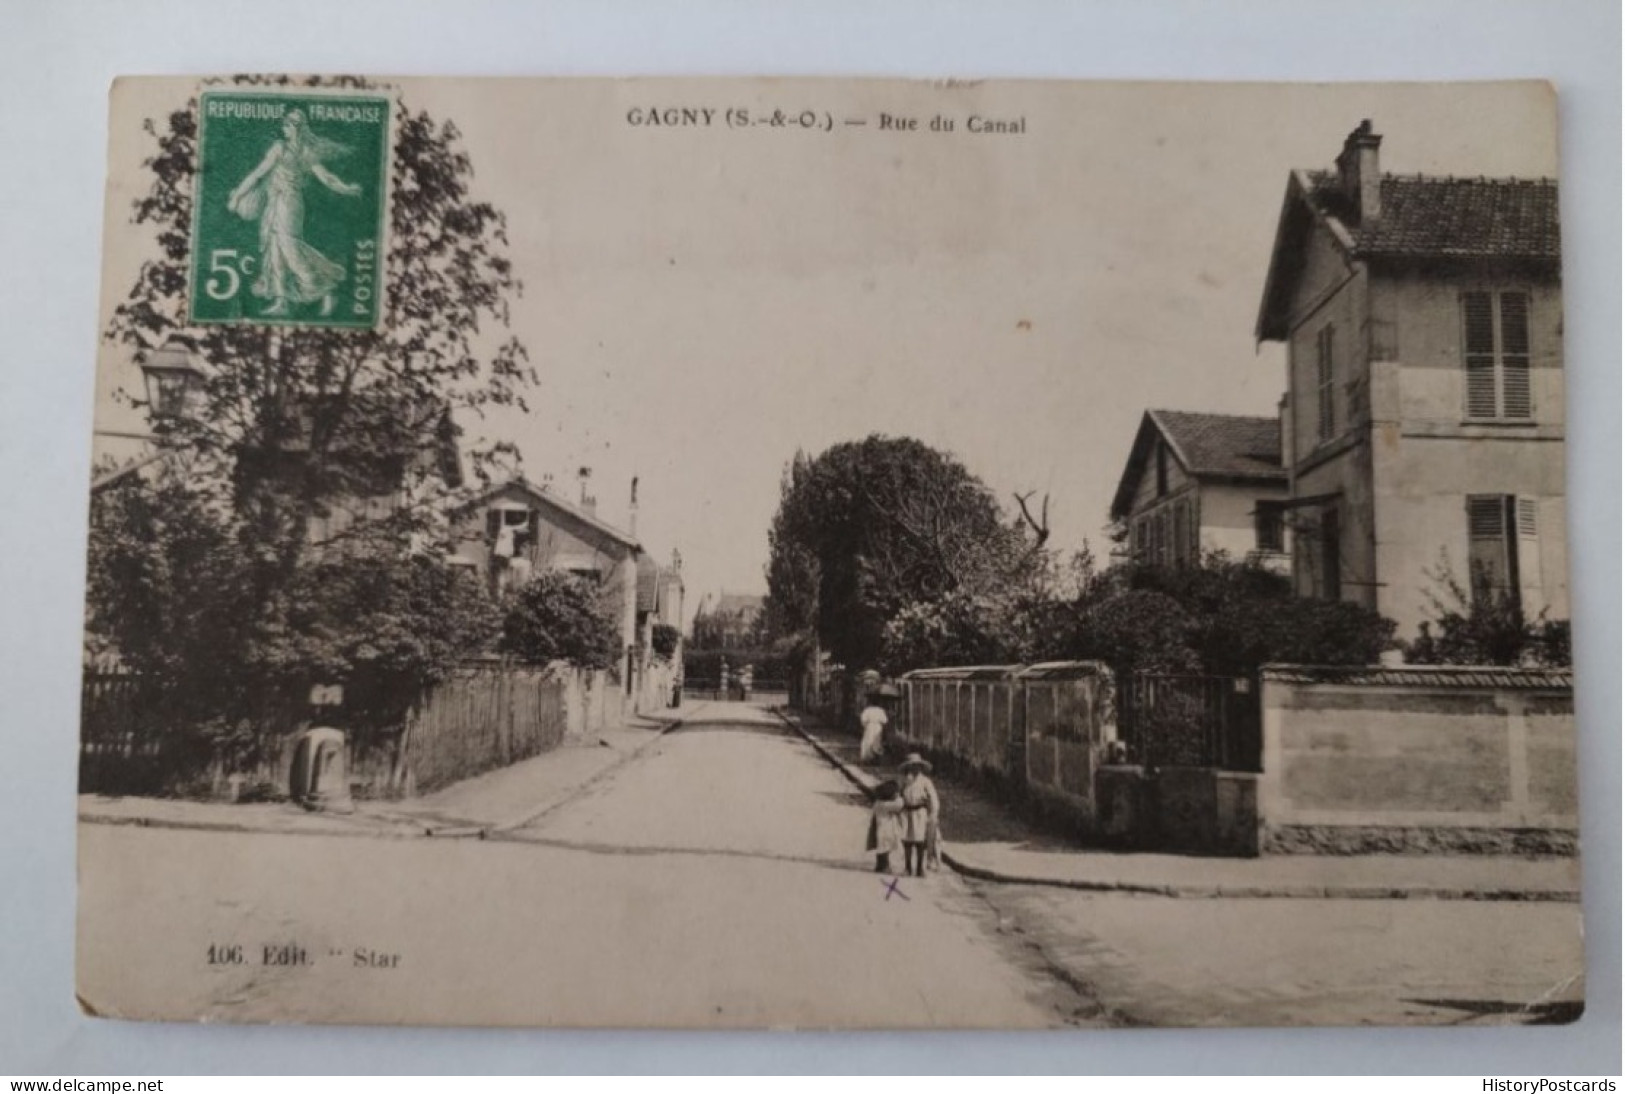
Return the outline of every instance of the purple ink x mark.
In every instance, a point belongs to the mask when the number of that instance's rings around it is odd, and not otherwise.
[[[884,883],[887,890],[885,897],[882,899],[888,900],[894,894],[906,901],[910,899],[907,895],[898,888],[899,878],[894,877]]]

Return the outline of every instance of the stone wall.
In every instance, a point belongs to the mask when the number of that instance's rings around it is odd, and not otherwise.
[[[1271,665],[1262,674],[1264,762],[1259,788],[1259,811],[1266,851],[1460,850],[1573,851],[1577,831],[1576,762],[1571,674],[1566,671],[1418,666],[1323,670]]]

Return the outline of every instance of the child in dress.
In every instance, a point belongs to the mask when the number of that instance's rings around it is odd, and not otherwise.
[[[939,838],[940,798],[928,774],[932,766],[918,753],[911,753],[899,767],[904,779],[899,798],[903,807],[901,838],[905,853],[905,873],[918,877],[924,877],[928,852],[934,852]]]
[[[875,872],[890,873],[891,869],[890,857],[902,844],[904,807],[899,786],[895,781],[886,780],[876,787],[866,848],[876,854]]]

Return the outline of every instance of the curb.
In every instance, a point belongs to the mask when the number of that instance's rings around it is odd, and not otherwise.
[[[471,834],[482,840],[494,835],[501,835],[529,825],[547,814],[572,802],[621,769],[632,762],[670,733],[683,726],[688,719],[685,715],[666,724],[649,739],[632,751],[599,771],[559,799],[517,820],[492,825],[480,826],[472,833],[458,832],[459,835]]]
[[[284,828],[224,821],[197,821],[182,819],[158,819],[134,816],[81,815],[76,818],[78,823],[83,824],[219,832],[327,837],[395,839],[425,838],[431,832],[418,826],[399,825],[397,830],[356,826],[352,828],[310,828],[289,830]]]
[[[968,863],[944,848],[941,860],[958,874],[981,881],[1068,889],[1074,891],[1157,896],[1179,899],[1333,899],[1366,900],[1420,899],[1491,902],[1580,903],[1579,891],[1563,889],[1494,889],[1421,886],[1291,885],[1204,885],[1160,884],[1025,876],[1005,873]],[[801,726],[798,720],[776,709],[773,713],[813,747],[815,751],[870,798],[873,789],[859,772]]]
[[[351,821],[341,814],[324,814],[335,821],[335,827],[289,829],[280,827],[229,821],[198,821],[182,819],[159,819],[135,816],[77,815],[77,823],[196,831],[303,836],[390,839],[484,839],[526,826],[542,816],[572,801],[638,757],[669,733],[683,725],[687,719],[685,715],[665,724],[647,741],[599,771],[557,800],[519,820],[489,825],[443,822],[438,824],[406,821],[397,822],[390,828],[368,826]]]

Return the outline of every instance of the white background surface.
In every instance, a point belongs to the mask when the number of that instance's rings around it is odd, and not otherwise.
[[[709,1070],[958,1070],[1128,1072],[1275,1071],[1548,1075],[1620,1071],[1620,82],[1620,13],[1614,0],[1243,0],[1039,3],[758,2],[754,3],[282,2],[0,4],[0,491],[0,928],[0,1072],[43,1076],[82,1073]],[[1309,80],[1551,78],[1560,90],[1571,499],[1590,1009],[1578,1025],[1550,1029],[883,1035],[740,1035],[194,1027],[102,1022],[79,1017],[72,997],[74,805],[83,558],[103,187],[106,90],[115,75],[253,71],[474,75],[758,74]]]

